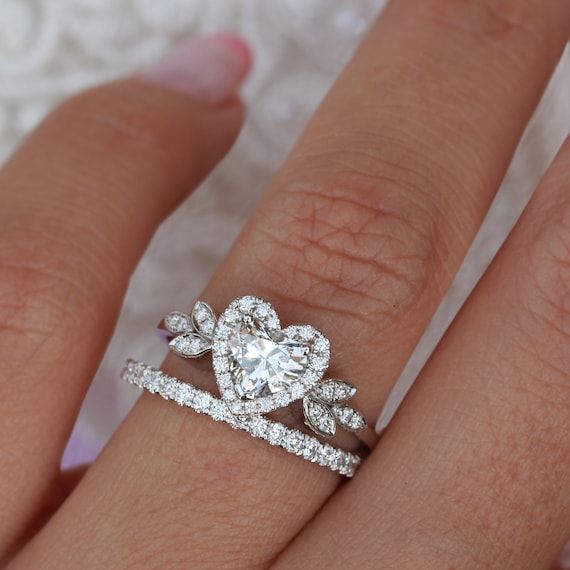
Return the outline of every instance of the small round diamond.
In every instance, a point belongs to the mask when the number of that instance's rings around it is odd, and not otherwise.
[[[319,444],[318,444],[317,440],[311,437],[306,437],[302,450],[302,454],[303,458],[307,460],[314,461],[316,452]]]
[[[230,350],[230,346],[228,342],[226,341],[219,340],[214,344],[213,349],[217,355],[223,356],[228,354]]]
[[[221,373],[218,377],[218,381],[219,385],[223,387],[227,387],[231,386],[231,374],[228,372],[223,372],[225,373]]]
[[[216,330],[216,336],[218,339],[227,340],[228,337],[231,331],[230,327],[225,323],[221,322],[217,325]]]
[[[328,466],[332,457],[335,451],[333,447],[328,444],[324,444],[317,449],[316,457],[316,461],[322,465]]]
[[[326,358],[322,356],[315,356],[312,360],[311,364],[314,368],[318,370],[322,370],[326,368],[328,365],[328,358]]]
[[[303,433],[296,431],[290,431],[284,438],[282,444],[284,448],[288,451],[292,453],[296,453],[301,449],[303,442]]]
[[[217,421],[223,420],[226,415],[227,411],[227,407],[225,405],[222,401],[213,401],[210,406],[209,411],[210,416]]]
[[[264,304],[260,304],[262,305],[257,306],[254,312],[255,316],[260,319],[264,319],[268,316],[269,312],[269,308]]]
[[[299,333],[300,338],[305,341],[309,341],[313,339],[314,335],[314,331],[311,327],[305,326],[304,326],[300,328]]]
[[[274,407],[272,400],[268,399],[263,399],[265,400],[259,401],[257,403],[257,410],[262,413],[265,413],[271,411]]]
[[[244,410],[243,403],[238,401],[234,401],[229,403],[229,407],[231,412],[235,414],[238,414],[243,413]]]
[[[275,395],[274,398],[276,405],[280,407],[286,406],[289,402],[290,399],[287,393],[282,392]],[[294,384],[293,387],[295,387],[299,384]]]
[[[201,412],[205,412],[209,409],[210,403],[210,399],[209,395],[203,392],[199,392],[194,399],[194,406],[197,411]]]
[[[324,353],[328,353],[328,352],[330,348],[328,339],[322,336],[319,336],[315,341],[313,346],[314,346],[315,353],[316,352],[320,354]]]
[[[176,402],[180,405],[187,405],[191,402],[192,398],[192,389],[188,386],[183,384],[179,388],[176,397]]]
[[[250,433],[256,437],[261,437],[265,436],[267,429],[267,420],[260,416],[256,416],[251,418],[248,423],[248,429]]]
[[[255,299],[252,297],[244,297],[239,300],[238,304],[239,308],[242,313],[247,314],[251,313],[251,312],[254,307],[255,303]]]
[[[231,308],[227,310],[226,310],[224,314],[224,318],[227,323],[233,324],[239,321],[241,317],[240,318],[240,313],[235,309]]]
[[[310,369],[308,370],[307,370],[303,377],[302,381],[305,386],[309,387],[313,385],[319,380],[319,376],[314,370]]]
[[[148,387],[149,391],[154,393],[158,391],[160,387],[162,376],[161,374],[153,375],[151,369],[145,369],[142,374],[143,385]]]
[[[300,383],[296,383],[292,386],[291,390],[291,394],[292,398],[296,400],[304,396],[305,391],[305,387]]]
[[[223,358],[215,358],[213,361],[213,366],[216,373],[219,374],[227,372],[229,369],[229,363],[227,358],[221,357]]]
[[[335,449],[331,455],[329,462],[330,467],[335,470],[340,470],[343,465],[344,456],[345,454],[340,451],[341,450]]]
[[[162,394],[165,399],[175,400],[177,396],[178,392],[179,386],[178,382],[177,382],[171,378],[167,378],[164,383],[161,387]]]
[[[285,432],[286,428],[282,424],[274,423],[270,427],[267,434],[267,438],[270,443],[274,445],[279,444]]]

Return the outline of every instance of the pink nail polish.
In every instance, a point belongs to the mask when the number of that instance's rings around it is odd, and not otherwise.
[[[211,105],[217,105],[233,97],[251,68],[251,52],[243,40],[236,35],[229,33],[210,35],[191,39],[178,45],[155,64],[136,74],[140,79],[188,94],[196,100]]]

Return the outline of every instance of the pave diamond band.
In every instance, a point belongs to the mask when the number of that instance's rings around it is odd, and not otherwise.
[[[269,419],[262,415],[236,415],[230,410],[226,401],[166,374],[142,362],[128,360],[121,376],[123,380],[178,404],[192,409],[198,413],[206,414],[216,421],[225,422],[233,428],[247,432],[254,437],[262,439],[273,446],[280,447],[292,454],[322,466],[347,477],[352,477],[361,462],[361,458],[355,454],[335,447],[301,431]],[[332,386],[330,391],[343,390],[342,386]]]

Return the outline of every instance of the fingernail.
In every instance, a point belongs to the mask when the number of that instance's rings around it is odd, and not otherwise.
[[[214,105],[220,104],[234,96],[251,68],[252,57],[248,46],[239,36],[229,33],[194,38],[182,43],[177,46],[156,63],[135,75],[143,80],[182,92],[205,104]]]

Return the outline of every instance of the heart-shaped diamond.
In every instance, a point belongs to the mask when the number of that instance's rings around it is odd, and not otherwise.
[[[253,414],[266,413],[285,406],[296,400],[303,398],[321,379],[328,366],[330,355],[329,342],[319,331],[308,325],[295,325],[282,329],[275,311],[269,303],[259,298],[247,296],[235,299],[221,315],[214,331],[213,354],[213,366],[222,398],[234,414]]]

